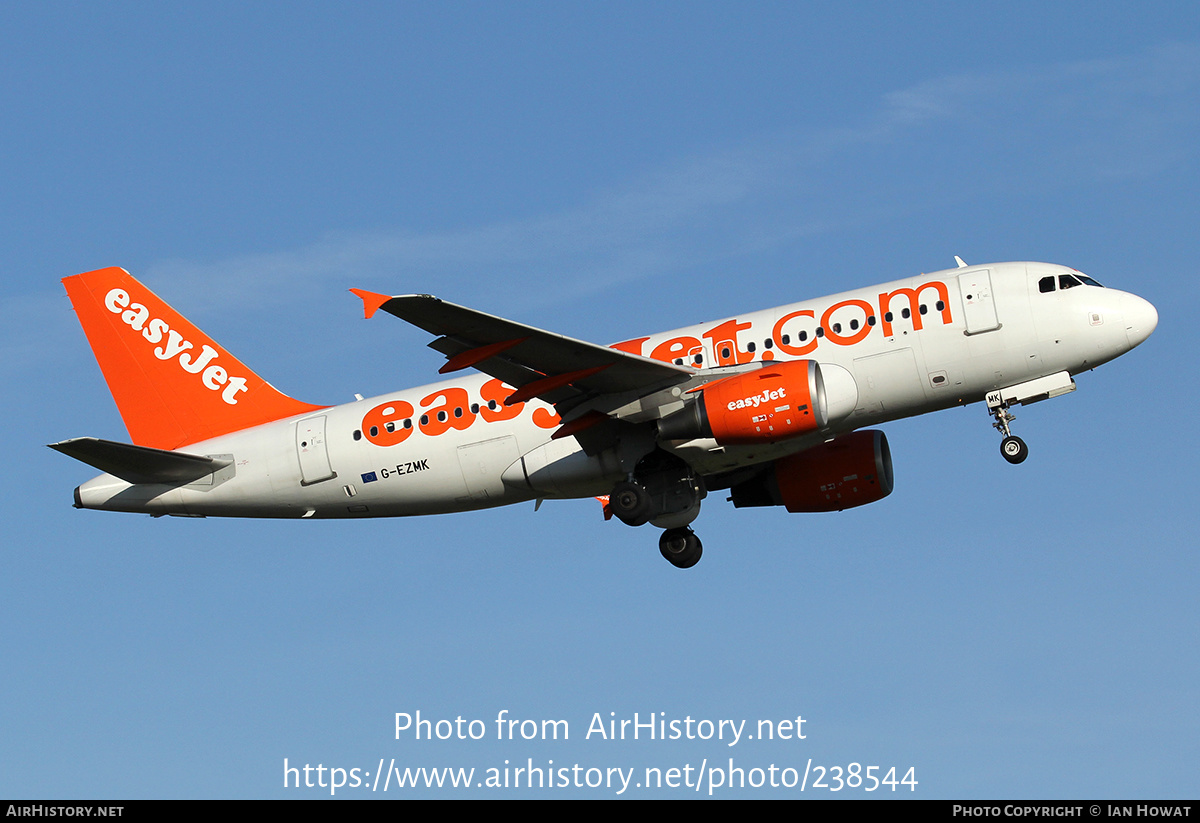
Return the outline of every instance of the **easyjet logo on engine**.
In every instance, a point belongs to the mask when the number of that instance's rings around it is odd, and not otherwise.
[[[782,399],[786,397],[786,389],[782,388],[775,390],[764,391],[760,394],[732,401],[727,404],[727,410],[732,411],[737,409],[756,408],[761,404],[774,400]]]
[[[200,383],[210,391],[221,392],[222,401],[230,405],[236,405],[238,393],[248,391],[246,378],[229,375],[226,369],[215,362],[219,355],[219,351],[204,343],[198,356],[187,353],[194,349],[194,344],[186,339],[163,319],[151,317],[149,309],[143,304],[131,301],[129,293],[119,288],[114,288],[105,295],[104,306],[112,313],[120,316],[121,321],[142,336],[150,344],[160,344],[153,349],[154,356],[161,361],[175,360],[185,373],[200,375]]]

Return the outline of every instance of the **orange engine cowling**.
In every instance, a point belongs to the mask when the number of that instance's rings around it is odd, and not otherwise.
[[[721,444],[748,444],[779,441],[821,429],[828,424],[827,402],[820,368],[814,360],[798,360],[772,364],[751,372],[721,379],[692,390],[698,397],[681,410],[659,420],[659,438],[669,440],[711,437]]]
[[[782,505],[791,513],[838,511],[878,501],[893,491],[893,470],[890,452],[885,435],[882,431],[865,430],[844,435],[832,441],[775,461],[771,469],[752,480],[733,486],[731,499],[736,507]]]

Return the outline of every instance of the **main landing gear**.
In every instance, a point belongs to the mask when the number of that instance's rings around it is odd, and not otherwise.
[[[645,489],[638,484],[630,481],[622,481],[615,485],[609,496],[609,509],[620,520],[628,525],[636,527],[645,524],[649,520],[652,508],[652,499]]]
[[[660,552],[665,559],[677,568],[685,569],[694,566],[700,559],[702,555],[702,543],[696,534],[688,527],[668,529],[662,533],[659,542]]]
[[[657,449],[642,459],[626,479],[615,484],[608,498],[607,511],[626,524],[635,527],[649,523],[664,530],[659,541],[660,553],[676,568],[690,568],[699,561],[702,553],[701,541],[689,527],[699,513],[701,501],[707,493],[702,481],[683,460]]]
[[[1019,437],[1011,433],[1009,424],[1015,419],[1015,415],[1008,411],[1008,405],[1001,402],[993,406],[992,396],[988,397],[989,412],[994,418],[993,426],[1004,436],[1001,445],[1001,453],[1005,460],[1015,465],[1021,463],[1028,457],[1029,449],[1025,442]]]
[[[623,481],[616,484],[609,496],[609,511],[620,520],[630,526],[640,526],[654,519],[656,525],[664,526],[690,520],[698,511],[698,501],[683,512],[677,513],[675,517],[663,517],[667,522],[663,523],[654,515],[659,514],[654,498],[643,486],[631,481]],[[687,525],[675,526],[664,529],[659,541],[660,552],[665,559],[677,568],[685,569],[693,566],[700,560],[702,553],[702,544],[698,536]]]

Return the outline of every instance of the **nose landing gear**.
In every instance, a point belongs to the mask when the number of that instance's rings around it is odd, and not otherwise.
[[[1012,434],[1009,425],[1015,418],[1001,398],[1000,393],[996,392],[988,395],[987,399],[989,412],[994,418],[993,426],[1004,436],[1001,445],[1001,453],[1005,460],[1014,465],[1021,463],[1028,457],[1029,449],[1025,442],[1019,437]]]
[[[989,391],[986,396],[986,402],[989,413],[996,421],[992,424],[1003,436],[1001,447],[1002,456],[1011,464],[1019,464],[1028,457],[1029,449],[1021,438],[1012,435],[1009,424],[1016,418],[1008,409],[1013,404],[1028,404],[1059,396],[1075,390],[1075,383],[1068,372],[1063,371],[1004,388]]]

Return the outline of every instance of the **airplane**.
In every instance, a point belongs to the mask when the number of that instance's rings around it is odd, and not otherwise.
[[[702,543],[691,527],[707,494],[724,490],[735,507],[784,506],[790,513],[839,511],[880,500],[893,491],[894,474],[887,438],[873,425],[982,400],[1001,438],[1001,455],[1014,465],[1027,459],[1028,446],[1011,431],[1012,408],[1074,391],[1074,375],[1118,357],[1147,339],[1159,321],[1153,304],[1064,266],[1026,261],[969,266],[956,256],[956,268],[601,346],[521,324],[422,294],[390,296],[353,288],[368,319],[382,310],[435,336],[429,346],[446,357],[446,381],[333,407],[307,404],[279,392],[121,268],[111,267],[65,278],[64,285],[133,442],[84,437],[49,446],[105,473],[74,489],[75,508],[196,517],[363,518],[461,512],[533,500],[597,497],[606,519],[661,528],[659,551],[674,567],[691,568],[702,556]]]

